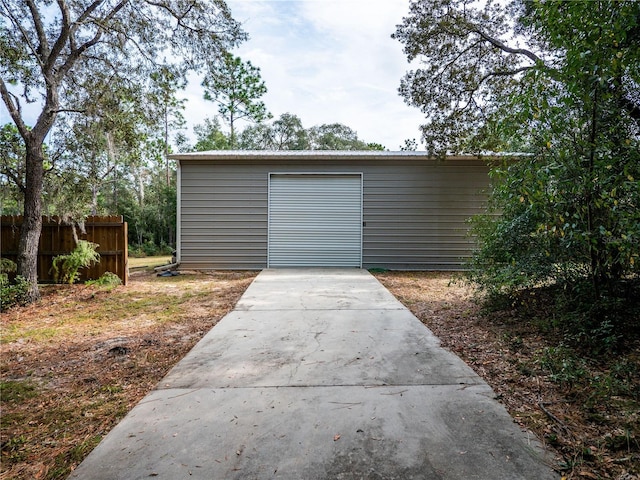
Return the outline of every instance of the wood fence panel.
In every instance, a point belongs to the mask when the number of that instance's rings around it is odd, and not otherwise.
[[[78,240],[86,240],[99,245],[97,251],[100,255],[100,263],[86,269],[81,270],[80,281],[98,278],[106,272],[111,272],[117,275],[126,286],[128,279],[128,263],[127,224],[121,216],[96,216],[86,218],[83,232],[79,227],[75,227]],[[72,226],[64,224],[55,217],[44,217],[43,226],[39,245],[38,258],[38,278],[41,283],[53,282],[54,278],[51,270],[54,256],[67,254],[73,250],[76,245]],[[2,216],[0,221],[1,225],[0,249],[3,257],[16,261],[22,220],[22,216]]]

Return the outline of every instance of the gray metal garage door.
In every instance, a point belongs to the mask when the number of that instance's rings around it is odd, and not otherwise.
[[[362,257],[362,174],[271,174],[269,185],[269,226],[268,263],[269,267],[319,266],[336,267],[361,267]]]

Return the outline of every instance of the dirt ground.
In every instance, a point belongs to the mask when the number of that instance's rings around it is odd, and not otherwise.
[[[25,308],[16,308],[2,315],[2,356],[0,366],[2,386],[2,415],[0,425],[2,452],[0,479],[64,479],[97,444],[100,440],[224,315],[230,311],[255,276],[255,272],[234,272],[186,275],[164,278],[148,272],[135,272],[127,287],[119,286],[112,289],[83,285],[42,287],[42,301]]]
[[[167,372],[214,325],[231,309],[255,276],[255,272],[222,272],[161,278],[147,272],[136,272],[127,287],[51,286],[43,288],[43,299],[38,304],[1,314],[2,352],[0,367],[2,414],[0,425],[2,452],[0,479],[64,479],[100,440]],[[557,469],[568,479],[637,479],[640,473],[639,416],[640,406],[639,347],[616,358],[617,372],[614,376],[611,365],[589,365],[589,375],[559,368],[564,378],[551,368],[556,338],[506,316],[488,318],[480,310],[469,287],[450,283],[451,275],[435,273],[380,273],[376,277],[440,338],[443,344],[468,362],[491,386],[519,424],[535,432],[558,457]],[[585,392],[586,385],[597,393]]]
[[[534,432],[547,448],[555,454],[557,462],[553,467],[566,479],[599,479],[636,480],[640,478],[640,343],[632,342],[624,351],[610,357],[590,358],[564,346],[558,331],[533,319],[521,319],[513,311],[487,313],[481,310],[473,290],[460,281],[451,282],[451,274],[420,272],[388,273],[376,274],[378,279],[430,329],[440,338],[443,345],[458,355],[488,383],[519,425]]]

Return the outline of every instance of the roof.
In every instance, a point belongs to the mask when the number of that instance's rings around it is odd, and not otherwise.
[[[218,160],[264,158],[279,159],[289,159],[293,158],[311,160],[320,160],[330,158],[359,159],[387,159],[391,158],[422,159],[434,159],[437,158],[423,151],[380,151],[372,150],[368,151],[300,150],[216,150],[210,151],[170,154],[169,159],[178,160]],[[447,159],[466,160],[477,160],[481,161],[493,158],[509,156],[514,154],[487,153],[482,155],[451,155],[446,157]]]

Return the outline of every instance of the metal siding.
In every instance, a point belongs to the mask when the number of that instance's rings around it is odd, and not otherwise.
[[[363,203],[362,264],[364,268],[378,267],[392,269],[460,270],[475,244],[468,236],[468,218],[483,211],[487,196],[480,192],[489,186],[488,167],[477,160],[427,160],[411,158],[365,159],[325,158],[321,164],[305,159],[239,158],[233,160],[181,161],[180,210],[180,254],[183,268],[204,269],[259,269],[267,266],[268,205],[268,173],[304,172],[315,173],[320,171],[351,173],[357,171],[363,174]]]
[[[275,174],[270,177],[269,195],[268,266],[273,267],[360,267],[362,256],[362,183],[361,175],[301,174]]]
[[[267,176],[249,165],[235,164],[218,165],[211,163],[201,163],[181,162],[182,189],[180,194],[181,214],[180,242],[181,246],[181,267],[187,269],[260,269],[266,267],[267,209]]]
[[[402,162],[398,165],[380,165],[374,170],[365,170],[364,197],[364,226],[363,266],[367,268],[377,267],[390,269],[461,270],[475,245],[468,235],[468,219],[475,214],[483,212],[486,197],[480,191],[488,187],[488,168],[483,165],[470,165],[446,160],[442,162]]]

